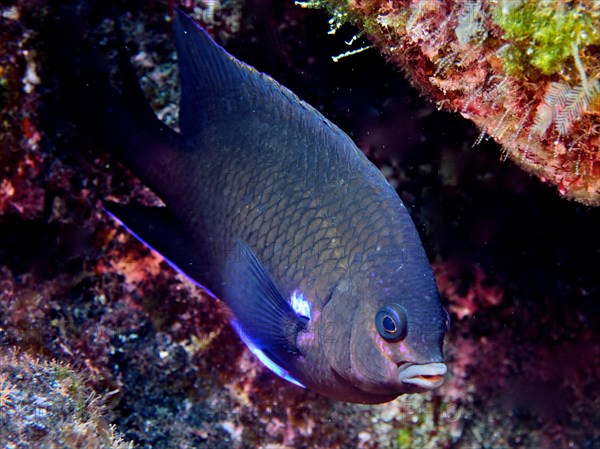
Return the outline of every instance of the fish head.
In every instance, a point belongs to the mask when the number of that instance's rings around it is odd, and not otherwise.
[[[396,289],[385,288],[357,289],[351,288],[344,292],[335,291],[332,300],[323,310],[322,322],[329,327],[325,351],[330,365],[342,382],[350,384],[357,390],[360,402],[386,402],[402,394],[423,392],[441,386],[447,369],[443,361],[443,340],[449,325],[449,316],[441,304],[432,276],[425,288],[406,288],[402,284]],[[330,325],[339,322],[343,316],[348,321],[346,331],[342,333],[343,325]],[[331,328],[341,330],[337,335]]]

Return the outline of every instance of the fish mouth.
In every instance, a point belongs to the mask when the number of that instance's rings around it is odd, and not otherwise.
[[[419,364],[405,363],[400,366],[399,379],[402,383],[415,386],[425,390],[436,388],[443,384],[445,375],[447,371],[447,366],[443,363],[434,362],[436,363]]]

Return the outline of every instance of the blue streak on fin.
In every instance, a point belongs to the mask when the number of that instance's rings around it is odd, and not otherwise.
[[[137,204],[131,204],[125,205],[109,201],[104,201],[103,206],[106,212],[123,226],[135,237],[147,247],[161,255],[167,263],[193,283],[207,291],[211,296],[216,297],[208,288],[201,284],[203,269],[198,259],[198,253],[189,239],[166,208],[162,207],[149,207]]]
[[[259,360],[269,369],[280,377],[302,388],[306,388],[306,386],[290,375],[288,371],[277,364],[262,350],[257,347],[245,333],[239,324],[234,319],[232,323],[241,339],[252,353],[256,355]]]
[[[227,264],[226,302],[233,312],[238,325],[247,339],[257,348],[262,351],[275,363],[281,367],[286,368],[285,359],[300,353],[296,345],[296,335],[306,327],[308,319],[297,314],[283,296],[270,275],[253,252],[245,242],[237,240],[239,252],[231,257]]]

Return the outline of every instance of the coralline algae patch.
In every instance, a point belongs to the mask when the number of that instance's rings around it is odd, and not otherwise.
[[[488,135],[502,145],[502,157],[511,159],[527,171],[556,186],[561,195],[591,205],[600,205],[600,27],[600,3],[595,0],[558,1],[550,0],[414,0],[408,1],[334,0],[299,1],[302,6],[328,9],[331,15],[332,32],[346,22],[358,25],[388,59],[403,70],[415,86],[435,101],[438,108],[456,112],[473,121],[482,130],[476,144]]]

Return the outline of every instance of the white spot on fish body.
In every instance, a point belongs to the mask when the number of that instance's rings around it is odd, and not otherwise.
[[[303,294],[296,290],[292,294],[290,298],[290,304],[294,310],[298,315],[303,316],[311,320],[311,304],[306,300],[304,298]]]

